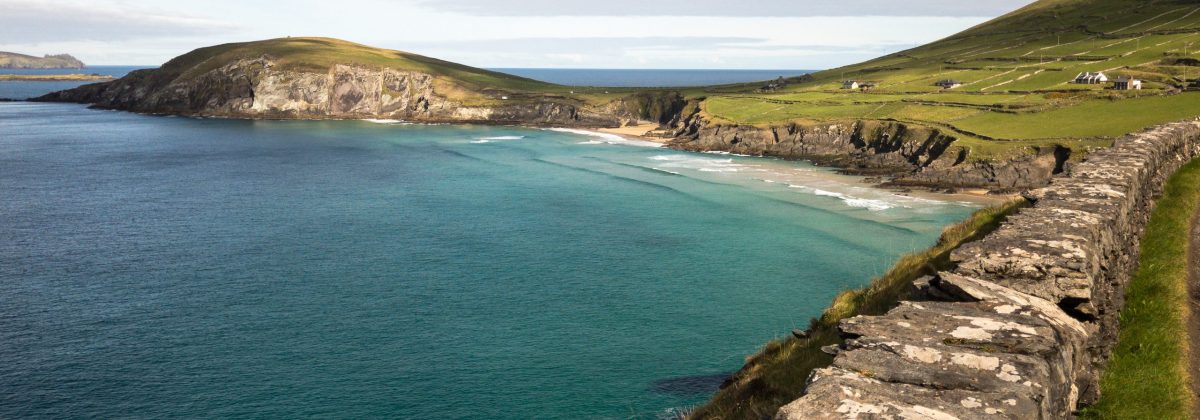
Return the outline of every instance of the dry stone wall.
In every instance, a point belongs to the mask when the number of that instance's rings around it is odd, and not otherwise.
[[[1164,125],[1122,138],[1112,148],[1095,152],[1047,187],[1026,194],[1036,204],[1009,218],[996,232],[951,253],[957,268],[916,282],[914,298],[882,316],[862,316],[844,320],[839,328],[846,339],[830,367],[815,371],[808,380],[806,395],[779,410],[776,419],[875,418],[902,419],[954,419],[995,418],[1030,419],[1071,418],[1076,410],[1098,398],[1098,379],[1118,335],[1117,314],[1123,305],[1124,289],[1137,265],[1140,239],[1156,200],[1170,175],[1200,152],[1200,121]]]

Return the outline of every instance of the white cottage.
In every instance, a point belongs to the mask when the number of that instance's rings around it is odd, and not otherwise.
[[[1107,83],[1110,79],[1102,72],[1082,72],[1075,78],[1074,83],[1079,84],[1100,84]]]
[[[847,80],[849,81],[844,81],[843,84],[842,89],[847,89],[852,90],[861,88],[859,82],[851,80]]]
[[[1142,90],[1142,81],[1128,76],[1119,76],[1114,82],[1113,88],[1117,90]]]

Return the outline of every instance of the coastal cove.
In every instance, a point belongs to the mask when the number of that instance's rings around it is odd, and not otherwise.
[[[0,103],[0,194],[10,198],[0,203],[0,258],[5,300],[1,301],[0,358],[18,362],[0,367],[0,386],[22,396],[0,402],[0,418],[60,415],[174,417],[219,416],[384,416],[400,412],[417,418],[536,417],[657,418],[701,402],[762,343],[808,323],[839,291],[864,285],[902,254],[931,245],[943,227],[968,215],[978,206],[898,195],[802,162],[677,151],[618,137],[516,127],[402,124],[394,121],[256,121],[155,117],[62,104]]]

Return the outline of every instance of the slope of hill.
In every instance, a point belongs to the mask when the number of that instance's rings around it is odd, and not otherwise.
[[[711,123],[768,125],[793,123],[808,124],[868,120],[898,121],[942,130],[958,139],[955,145],[969,152],[971,159],[991,159],[1039,145],[1063,145],[1077,149],[1106,145],[1105,140],[1156,124],[1195,116],[1200,113],[1200,94],[1190,92],[1200,78],[1200,4],[1185,0],[1044,0],[940,41],[858,64],[812,74],[812,79],[763,93],[758,84],[704,90],[703,114]],[[1103,72],[1111,82],[1123,76],[1143,80],[1143,90],[1114,90],[1113,83],[1091,84],[1072,83],[1078,73]],[[958,86],[948,89],[936,85],[941,81],[953,81]],[[861,85],[856,89],[845,89],[847,80]]]
[[[67,54],[55,55],[47,55],[43,57],[38,57],[8,52],[4,52],[0,51],[0,68],[7,69],[79,69],[84,67],[84,63],[73,57]]]

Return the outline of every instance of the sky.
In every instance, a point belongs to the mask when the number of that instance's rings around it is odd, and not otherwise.
[[[303,0],[281,1],[226,0],[188,1],[114,0],[0,0],[0,50],[35,55],[69,53],[92,65],[157,65],[193,49],[216,44],[292,36],[328,36],[384,48],[397,49],[480,67],[719,69],[824,69],[850,64],[937,40],[1028,4],[1033,0],[390,0]]]

